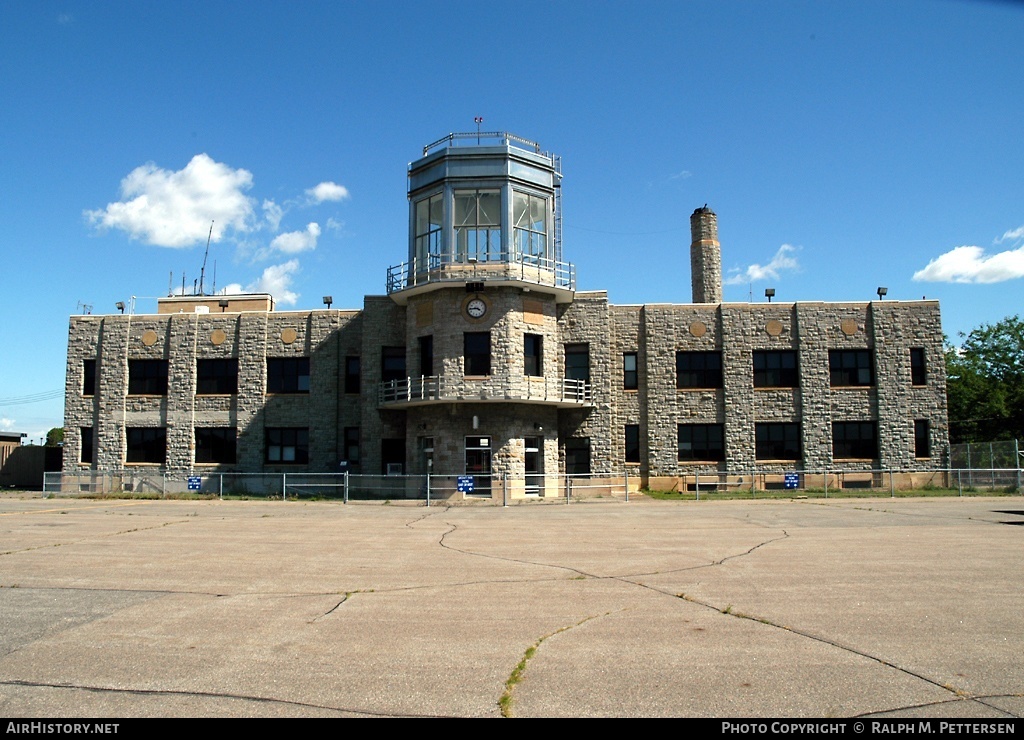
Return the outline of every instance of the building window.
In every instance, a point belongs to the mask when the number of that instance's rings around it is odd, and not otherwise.
[[[876,459],[878,455],[877,428],[874,422],[852,421],[854,422],[833,422],[832,426],[833,436],[833,459]]]
[[[639,425],[625,425],[625,463],[640,463],[640,438]]]
[[[469,376],[490,376],[491,368],[490,332],[466,332],[464,336],[464,375]]]
[[[307,464],[309,457],[309,436],[307,428],[266,428],[265,433],[265,462],[273,464],[288,463]]]
[[[344,430],[344,446],[343,450],[344,460],[348,462],[350,467],[358,467],[360,460],[360,427],[346,427]]]
[[[237,458],[236,447],[236,439],[237,433],[235,428],[218,427],[214,428],[195,428],[195,463],[204,463],[234,464]]]
[[[345,359],[345,371],[344,392],[347,394],[356,394],[360,393],[360,386],[361,366],[360,357],[356,356],[347,356]]]
[[[794,388],[799,386],[799,380],[797,366],[797,351],[785,350],[781,351],[753,351],[754,387],[759,388],[777,387]]]
[[[722,364],[720,352],[691,352],[677,351],[676,358],[677,388],[682,389],[697,388],[701,389],[722,387]]]
[[[830,385],[834,387],[855,386],[870,386],[874,384],[873,359],[871,350],[829,350]]]
[[[404,347],[387,347],[382,347],[381,353],[382,382],[403,381],[407,379],[406,362],[406,353]]]
[[[678,440],[678,461],[682,462],[695,461],[721,461],[725,460],[723,425],[719,424],[679,424],[677,436]]]
[[[542,351],[543,341],[543,336],[534,334],[524,334],[524,374],[527,376],[543,376],[543,371]]]
[[[914,420],[915,458],[930,458],[931,454],[930,449],[930,425],[928,420]]]
[[[801,456],[801,431],[799,423],[756,423],[755,428],[755,455],[757,460],[799,460]]]
[[[591,473],[590,443],[590,438],[567,438],[565,441],[565,473],[571,475],[587,475]]]
[[[482,262],[501,260],[501,195],[499,190],[461,190],[454,193],[454,227],[457,261],[464,262],[473,260]]]
[[[584,343],[565,344],[565,377],[568,379],[579,380],[589,382],[590,378],[589,351],[589,345]]]
[[[627,390],[636,390],[638,387],[638,356],[636,352],[630,352],[623,355],[623,388]]]
[[[127,444],[127,450],[126,463],[139,463],[164,464],[166,460],[166,429],[149,427],[143,428],[126,428]]]
[[[420,371],[420,376],[434,376],[434,370],[433,335],[428,335],[419,337],[419,349]]]
[[[82,392],[84,396],[91,396],[95,395],[96,379],[96,359],[88,359],[83,361],[83,381]]]
[[[310,368],[309,357],[295,357],[293,358],[267,358],[267,393],[308,393],[310,386]]]
[[[910,352],[911,366],[911,377],[912,385],[918,386],[922,386],[926,385],[927,375],[925,361],[925,352],[924,348],[911,348]]]
[[[547,212],[547,199],[521,192],[513,192],[513,208],[514,242],[517,255],[528,260],[532,257],[534,261],[547,256],[547,239],[546,234]]]
[[[381,456],[382,466],[381,473],[387,475],[400,475],[404,474],[406,448],[405,447],[405,438],[399,438],[381,439]]]
[[[237,393],[238,368],[238,360],[234,358],[224,359],[197,359],[197,378],[196,395],[229,395]]]
[[[94,431],[92,427],[80,428],[80,437],[81,441],[80,454],[80,462],[91,464],[94,460],[94,452],[93,433]]]
[[[440,266],[439,257],[442,253],[443,205],[443,198],[442,193],[417,201],[415,211],[415,231],[416,257],[420,262],[416,269],[432,269]]]
[[[129,386],[128,391],[129,395],[166,395],[168,382],[168,360],[129,360]]]

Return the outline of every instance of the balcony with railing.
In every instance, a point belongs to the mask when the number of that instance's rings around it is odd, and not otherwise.
[[[387,293],[396,299],[433,289],[444,283],[484,282],[490,285],[508,285],[524,283],[542,290],[547,287],[560,300],[570,300],[575,289],[576,278],[574,264],[534,255],[493,251],[480,253],[479,257],[471,257],[437,254],[415,259],[390,267],[387,274]]]
[[[440,403],[464,402],[481,403],[524,403],[548,405],[563,408],[583,408],[592,405],[592,387],[588,381],[569,379],[552,379],[539,377],[503,378],[490,376],[483,378],[453,378],[442,376],[420,376],[384,382],[378,387],[378,404],[383,407],[399,408]]]

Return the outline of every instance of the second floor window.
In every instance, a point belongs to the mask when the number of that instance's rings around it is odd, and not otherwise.
[[[623,354],[623,388],[627,390],[636,390],[638,387],[638,356],[636,352],[631,352]]]
[[[528,376],[543,376],[543,371],[542,353],[543,339],[542,335],[531,334],[524,334],[524,374]]]
[[[197,376],[196,395],[227,395],[237,393],[238,367],[238,360],[234,358],[226,358],[222,359],[197,359]]]
[[[96,382],[96,359],[88,359],[83,361],[83,385],[82,392],[84,396],[91,396],[95,394]]]
[[[590,381],[589,348],[588,344],[581,343],[565,344],[565,377],[568,379]]]
[[[677,388],[722,388],[722,369],[721,352],[692,352],[678,351],[676,355]]]
[[[381,363],[382,371],[381,378],[383,382],[403,381],[407,378],[406,365],[406,355],[404,347],[383,347]]]
[[[129,381],[128,394],[133,395],[166,395],[168,384],[168,361],[160,359],[150,360],[143,360],[129,360]]]
[[[754,387],[762,388],[769,387],[777,387],[794,388],[799,386],[799,381],[797,365],[797,352],[789,350],[781,351],[753,351]]]
[[[267,358],[267,393],[308,393],[310,389],[310,366],[308,357],[296,357],[292,358]]]
[[[865,349],[863,350],[829,350],[830,385],[834,387],[855,386],[870,386],[874,384],[873,359],[871,350]]]
[[[490,375],[491,369],[491,359],[490,336],[489,332],[466,332],[464,336],[464,375],[469,376],[483,376]]]

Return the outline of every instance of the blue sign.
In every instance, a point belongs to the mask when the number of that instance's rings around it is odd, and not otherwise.
[[[201,476],[188,476],[188,490],[193,491],[197,491],[201,489]]]
[[[785,489],[795,489],[799,487],[799,473],[786,473],[784,477],[784,485]]]
[[[474,490],[474,476],[459,476],[457,480],[457,490],[462,493],[472,493]]]

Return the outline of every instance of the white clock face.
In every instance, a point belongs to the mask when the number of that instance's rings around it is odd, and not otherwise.
[[[484,301],[478,298],[474,298],[467,304],[466,309],[468,315],[473,318],[480,318],[485,314],[487,307]]]

